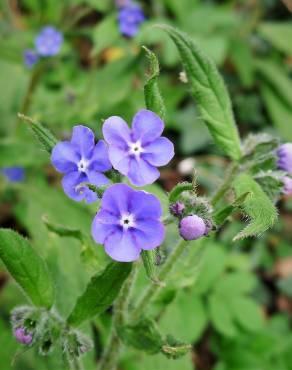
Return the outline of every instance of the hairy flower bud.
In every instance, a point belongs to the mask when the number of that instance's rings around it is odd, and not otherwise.
[[[195,240],[205,235],[206,231],[206,225],[203,219],[200,217],[196,215],[192,215],[190,216],[184,217],[180,222],[179,229],[181,237],[186,240]]]
[[[22,344],[27,345],[31,344],[33,340],[33,333],[28,331],[25,327],[21,326],[22,327],[17,327],[13,329],[13,334],[17,341]]]
[[[185,208],[185,205],[182,203],[178,201],[170,205],[169,210],[171,214],[177,217],[181,216]]]
[[[285,176],[281,179],[282,181],[284,186],[283,189],[283,193],[287,195],[292,195],[292,178],[287,176]]]
[[[292,143],[287,143],[280,146],[277,151],[278,160],[277,162],[278,168],[282,170],[287,172],[292,173]]]

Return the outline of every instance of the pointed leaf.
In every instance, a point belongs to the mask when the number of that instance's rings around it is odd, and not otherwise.
[[[132,267],[131,263],[110,262],[102,272],[94,276],[89,283],[84,293],[79,298],[75,306],[68,319],[68,323],[73,326],[77,326],[84,321],[93,317],[105,311],[113,302],[117,296],[125,280],[128,276]]]
[[[44,261],[35,251],[30,245],[28,241],[13,230],[5,229],[0,229],[0,256],[7,269],[26,294],[35,305],[41,307],[51,308],[54,302],[54,287],[47,266]]]
[[[250,218],[250,222],[247,227],[235,236],[234,240],[242,239],[246,237],[259,235],[268,229],[273,226],[277,218],[277,211],[275,207],[271,201],[268,196],[262,189],[260,185],[249,175],[243,173],[234,181],[233,185],[235,189],[236,195],[238,197],[247,192],[252,194],[246,198],[242,206],[244,213]]]
[[[223,149],[232,159],[237,160],[241,159],[241,152],[240,139],[234,119],[232,108],[228,92],[226,87],[213,61],[208,58],[197,46],[188,35],[170,26],[164,25],[159,26],[167,32],[175,44],[181,57],[187,76],[191,88],[191,92],[195,99],[201,115],[214,139],[217,145]]]
[[[158,77],[160,72],[158,59],[154,53],[144,46],[143,47],[147,54],[150,64],[150,75],[147,80],[144,86],[144,92],[146,107],[150,110],[156,113],[163,119],[165,115],[165,107],[163,99],[159,89],[158,82]]]

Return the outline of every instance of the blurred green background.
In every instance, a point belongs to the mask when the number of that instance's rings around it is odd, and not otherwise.
[[[134,38],[125,38],[119,32],[115,2],[110,0],[2,0],[0,7],[0,167],[23,166],[26,172],[25,181],[15,184],[0,178],[0,227],[10,227],[31,238],[36,249],[47,260],[57,285],[59,313],[68,314],[93,272],[103,268],[106,260],[102,251],[93,245],[83,248],[73,239],[59,237],[47,231],[42,219],[43,215],[57,223],[82,229],[88,235],[95,207],[73,202],[64,195],[60,185],[60,178],[52,168],[48,158],[32,135],[26,124],[17,119],[17,112],[26,113],[48,126],[58,138],[66,138],[75,124],[82,123],[92,128],[99,138],[103,120],[112,115],[122,116],[129,121],[136,111],[144,107],[143,87],[149,62],[141,46],[145,45],[157,54],[161,65],[159,83],[166,107],[166,135],[175,143],[176,157],[168,167],[162,169],[159,185],[148,186],[167,205],[166,191],[170,190],[176,183],[190,177],[193,165],[197,169],[200,194],[210,194],[222,179],[227,162],[213,144],[208,132],[200,118],[181,73],[182,69],[176,48],[163,32],[152,26],[158,23],[167,23],[178,27],[191,35],[197,43],[216,63],[224,77],[233,102],[236,119],[242,138],[251,132],[269,132],[284,141],[292,141],[292,2],[288,0],[205,1],[201,0],[156,0],[139,2],[147,18]],[[284,197],[280,203],[281,219],[273,230],[259,238],[232,243],[232,237],[242,226],[240,218],[225,226],[215,240],[206,239],[201,242],[202,255],[195,249],[190,249],[188,258],[178,266],[167,287],[157,298],[149,311],[156,317],[163,332],[172,334],[184,341],[193,343],[193,351],[178,361],[168,360],[161,355],[149,356],[133,350],[124,351],[119,369],[127,370],[292,370],[292,340],[291,323],[292,301],[292,200]],[[0,264],[0,370],[64,369],[58,351],[49,357],[42,357],[32,349],[24,352],[12,337],[9,319],[10,310],[17,305],[25,304],[26,300]],[[31,70],[23,63],[23,50],[33,46],[33,40],[43,26],[53,25],[64,33],[64,43],[59,55],[43,60]],[[94,339],[95,349],[85,357],[85,370],[95,369],[109,330],[111,315],[110,310],[83,328]],[[141,271],[135,294],[144,289],[147,280]],[[170,231],[167,239],[171,242],[177,233],[175,229]],[[200,258],[199,271],[193,267]]]

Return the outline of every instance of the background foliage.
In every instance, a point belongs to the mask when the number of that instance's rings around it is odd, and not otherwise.
[[[160,184],[149,186],[149,191],[156,193],[167,207],[167,201],[164,192],[170,190],[177,182],[191,177],[187,164],[193,159],[197,170],[200,194],[216,190],[227,162],[214,144],[201,119],[204,115],[196,109],[184,82],[178,77],[182,69],[176,47],[164,32],[151,26],[158,23],[173,25],[187,32],[218,66],[230,93],[240,134],[244,137],[251,132],[269,132],[284,141],[292,141],[292,27],[289,1],[264,0],[236,1],[172,0],[140,1],[148,18],[135,38],[127,39],[120,35],[116,21],[117,11],[113,1],[107,0],[4,0],[0,6],[0,78],[2,89],[0,101],[0,167],[18,165],[25,166],[26,178],[23,183],[12,184],[0,179],[0,222],[2,227],[10,227],[31,239],[34,247],[47,262],[56,284],[57,310],[67,317],[92,276],[103,269],[108,260],[101,248],[97,248],[91,241],[59,236],[48,229],[43,219],[78,229],[87,234],[96,207],[73,202],[63,194],[58,176],[49,164],[49,160],[23,122],[17,120],[17,112],[27,113],[47,125],[59,139],[68,137],[75,123],[85,123],[100,137],[102,121],[110,115],[120,115],[129,120],[137,110],[144,106],[143,88],[148,62],[143,44],[157,53],[160,63],[159,85],[167,109],[165,113],[166,135],[175,142],[176,158],[169,167],[163,169]],[[197,248],[189,250],[188,262],[179,263],[166,288],[150,307],[151,317],[158,318],[163,334],[171,334],[185,342],[194,344],[192,352],[178,360],[169,360],[160,354],[151,356],[130,349],[124,353],[120,365],[121,370],[181,369],[216,370],[288,370],[292,368],[291,300],[292,296],[291,200],[283,198],[280,204],[281,218],[275,228],[258,239],[230,241],[243,228],[240,218],[226,225],[215,240],[204,239]],[[0,264],[0,369],[63,369],[59,352],[45,358],[30,350],[19,355],[11,366],[11,361],[20,347],[11,335],[9,312],[14,306],[24,304],[25,298]],[[32,72],[23,65],[22,51],[32,45],[35,36],[46,23],[54,25],[64,32],[65,42],[59,55],[42,63]],[[85,357],[85,369],[94,370],[109,331],[111,314],[110,310],[81,328],[93,338],[96,348]],[[134,296],[141,292],[148,282],[145,273],[141,271]],[[176,230],[167,237],[165,248],[169,248]],[[199,260],[199,267],[194,268],[194,260]]]

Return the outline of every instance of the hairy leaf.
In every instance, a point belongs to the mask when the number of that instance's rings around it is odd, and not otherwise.
[[[57,143],[58,141],[51,132],[50,130],[49,130],[40,123],[31,118],[19,113],[18,116],[21,119],[27,121],[30,125],[30,127],[34,134],[37,139],[45,150],[50,154],[52,150]]]
[[[125,325],[118,328],[118,333],[123,342],[137,349],[142,350],[150,354],[154,354],[160,352],[163,344],[163,340],[161,334],[160,334],[156,325],[151,319],[143,318],[138,321],[132,324]]]
[[[191,87],[191,91],[197,103],[200,113],[215,141],[232,159],[239,160],[241,156],[241,152],[240,139],[234,119],[232,108],[228,92],[224,83],[214,63],[199,49],[188,35],[170,26],[164,25],[159,26],[167,32],[174,42],[178,49]]]
[[[157,276],[157,271],[155,261],[156,263],[156,250],[142,250],[141,255],[144,267],[147,275],[153,282],[158,283]]]
[[[163,119],[165,115],[165,107],[162,96],[159,89],[158,82],[158,78],[160,70],[159,69],[159,63],[156,55],[144,46],[146,52],[150,63],[150,75],[147,80],[144,86],[144,93],[145,101],[147,109],[148,109],[156,113]]]
[[[84,293],[79,298],[73,310],[69,316],[68,321],[69,325],[77,326],[84,321],[93,317],[105,311],[113,302],[117,296],[125,280],[128,276],[131,270],[132,264],[128,263],[110,262],[102,272],[94,276],[89,283]]]
[[[48,268],[44,261],[35,251],[30,245],[27,240],[14,231],[7,229],[0,229],[0,257],[10,273],[26,294],[35,305],[41,307],[51,308],[54,302],[54,286],[49,274]]]
[[[250,175],[246,174],[242,174],[234,181],[233,185],[235,189],[236,195],[238,197],[247,192],[249,192],[252,194],[246,198],[242,206],[243,212],[247,215],[250,220],[248,226],[235,236],[234,240],[242,239],[246,237],[259,235],[268,229],[273,226],[277,218],[277,211],[275,207],[269,198],[267,194],[263,191],[261,187]]]

